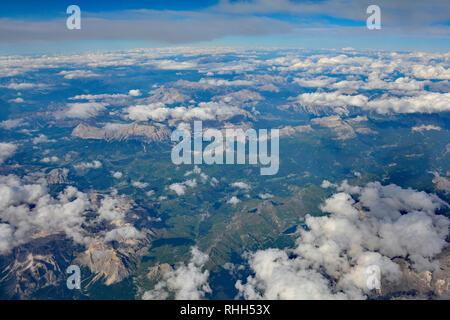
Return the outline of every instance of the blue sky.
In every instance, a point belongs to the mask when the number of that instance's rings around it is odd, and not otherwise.
[[[180,45],[214,45],[337,48],[346,47],[403,50],[449,51],[450,1],[444,0],[421,1],[417,0],[322,0],[318,1],[294,0],[221,0],[211,1],[205,0],[187,1],[175,0],[157,1],[131,0],[125,1],[103,0],[92,1],[82,0],[72,0],[22,1],[0,2],[0,53],[51,52],[61,50],[167,46]],[[66,9],[71,4],[79,5],[82,13],[82,30],[67,30],[65,22],[67,18]],[[382,30],[370,30],[366,29],[367,7],[371,4],[378,4],[381,10]]]
[[[48,0],[42,1],[28,0],[26,1],[5,1],[0,4],[0,17],[28,18],[37,19],[45,19],[57,17],[57,16],[64,17],[66,9],[69,5],[75,4],[84,10],[91,12],[106,12],[139,9],[170,10],[198,10],[207,8],[218,3],[218,1],[204,0],[197,0],[193,1],[189,0],[161,0],[157,1],[153,0],[130,0],[126,1],[120,0],[98,0],[94,1],[90,0]]]

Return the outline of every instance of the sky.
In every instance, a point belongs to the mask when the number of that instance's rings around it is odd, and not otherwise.
[[[219,0],[213,1],[203,0],[187,1],[177,0],[155,1],[133,0],[124,1],[108,0],[89,1],[85,0],[71,0],[23,1],[0,2],[0,53],[23,53],[146,47],[183,46],[245,46],[312,48],[337,48],[348,47],[393,50],[448,51],[450,46],[450,0],[319,0],[315,1],[299,0]],[[67,30],[66,21],[69,16],[66,12],[68,5],[78,5],[81,10],[81,30]],[[381,12],[381,30],[369,30],[366,25],[368,5],[377,4]]]

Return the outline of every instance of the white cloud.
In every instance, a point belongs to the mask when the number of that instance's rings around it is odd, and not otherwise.
[[[89,202],[86,196],[73,187],[68,187],[55,199],[48,195],[46,185],[42,183],[34,184],[23,184],[21,180],[15,176],[0,176],[0,216],[2,221],[8,225],[9,235],[7,238],[3,238],[3,242],[0,246],[3,250],[0,254],[6,253],[11,249],[32,239],[33,234],[42,231],[49,233],[58,232],[64,232],[75,241],[79,243],[84,243],[86,236],[82,229],[82,225],[84,221],[82,214],[89,206]],[[32,208],[26,204],[33,204],[36,206]]]
[[[10,143],[0,143],[0,164],[3,164],[6,159],[10,157],[16,152],[17,148],[18,147],[14,144]]]
[[[16,129],[14,128],[20,127],[26,124],[23,119],[12,119],[8,120],[5,120],[1,122],[0,123],[0,128],[6,129],[7,130]]]
[[[124,197],[113,197],[107,196],[101,200],[100,206],[98,210],[99,220],[104,220],[109,221],[120,220],[124,218],[125,214],[123,208],[128,208],[128,203]]]
[[[240,200],[235,196],[233,196],[226,202],[232,205],[235,205],[241,202],[241,200]]]
[[[194,174],[201,174],[202,170],[201,172],[200,166],[199,168],[196,164],[193,169],[189,171],[188,171],[183,175],[188,176]]]
[[[52,157],[44,157],[41,161],[41,162],[46,163],[53,163],[51,162],[55,163],[59,161],[59,158],[55,156],[50,156]]]
[[[171,184],[168,188],[173,191],[177,193],[177,195],[184,195],[186,191],[186,188],[193,188],[197,186],[197,178],[192,178],[194,179],[187,180],[181,183],[177,183]],[[208,181],[209,177],[209,176],[202,172],[202,170],[196,164],[193,169],[185,172],[184,176],[188,177],[186,176],[197,175],[200,179],[198,180],[202,183],[206,183]],[[212,179],[211,177],[211,185],[214,185],[217,180],[213,177]]]
[[[52,143],[57,141],[53,139],[49,139],[46,135],[42,134],[41,134],[37,137],[33,138],[32,142],[34,143],[32,144],[48,143]]]
[[[367,267],[375,265],[380,268],[382,281],[394,283],[401,280],[402,274],[399,266],[392,258],[409,259],[416,271],[433,270],[439,265],[434,258],[444,247],[450,221],[444,216],[435,214],[436,210],[446,204],[435,195],[391,185],[383,186],[378,182],[370,183],[363,187],[351,186],[345,182],[337,189],[342,191],[325,200],[320,210],[330,215],[315,217],[307,215],[305,222],[306,228],[301,228],[296,248],[284,250],[272,249],[258,251],[247,256],[249,264],[254,274],[248,277],[245,284],[240,280],[235,284],[241,295],[247,299],[365,299],[370,291],[367,285]]]
[[[250,185],[246,184],[248,183],[242,182],[235,182],[230,185],[233,187],[235,187],[240,189],[249,190],[251,189]]]
[[[100,161],[96,160],[95,160],[91,162],[81,162],[80,164],[74,165],[74,168],[77,170],[94,169],[98,169],[102,167],[102,163]]]
[[[58,74],[64,76],[64,78],[69,79],[74,79],[93,78],[100,77],[100,75],[98,74],[96,74],[89,70],[72,70],[70,71],[62,71]]]
[[[78,244],[87,245],[95,241],[107,242],[114,240],[121,240],[137,239],[143,236],[134,228],[124,222],[125,213],[130,207],[129,202],[123,197],[105,195],[100,204],[91,201],[92,197],[70,186],[53,198],[49,193],[45,178],[33,178],[33,182],[28,182],[32,177],[20,178],[14,175],[0,176],[0,230],[0,254],[8,254],[14,248],[31,241],[38,236],[60,233],[64,234]],[[87,219],[85,214],[88,209],[97,215],[97,219]],[[122,227],[116,228],[112,225],[105,225],[104,221],[117,221]],[[102,228],[98,228],[101,224]]]
[[[56,114],[56,118],[69,118],[82,119],[86,119],[97,116],[99,113],[104,111],[106,104],[97,102],[88,102],[86,103],[71,103],[67,104],[68,110],[63,111]]]
[[[224,120],[243,113],[238,107],[228,105],[224,103],[212,102],[200,102],[197,107],[193,107],[189,108],[183,107],[168,108],[163,103],[154,103],[147,105],[138,105],[130,107],[126,109],[127,117],[132,120],[143,121],[153,120],[158,121],[164,121],[171,118],[185,121],[194,119],[207,120]]]
[[[369,109],[373,109],[382,114],[391,113],[429,113],[450,111],[450,93],[440,94],[442,93],[425,93],[417,96],[397,98],[397,97],[373,100],[367,103],[366,108]]]
[[[69,100],[91,100],[89,101],[98,100],[103,100],[108,102],[109,103],[116,103],[114,104],[123,103],[127,103],[129,100],[129,98],[138,97],[142,95],[141,91],[137,89],[131,89],[133,90],[129,90],[128,94],[89,94],[77,95],[73,97],[69,98]]]
[[[191,180],[187,180],[184,182],[183,183],[187,186],[192,188],[197,186],[197,182],[196,179],[189,179]]]
[[[73,97],[69,98],[69,100],[110,100],[108,101],[124,99],[129,97],[129,95],[125,94],[94,94],[96,95],[90,94],[84,94],[82,95],[77,95]]]
[[[195,179],[189,179],[191,180],[187,180],[181,183],[174,183],[169,186],[168,187],[169,190],[173,191],[178,195],[180,196],[185,194],[186,190],[186,188],[193,188],[197,186],[197,180]]]
[[[438,126],[432,125],[425,125],[423,124],[419,126],[415,126],[410,129],[414,132],[421,132],[433,130],[439,131],[442,129]]]
[[[132,89],[131,91],[130,89],[128,95],[133,97],[137,97],[142,95],[141,91],[138,89]]]
[[[345,294],[339,292],[335,293],[331,292],[328,280],[318,272],[304,268],[297,262],[289,258],[287,253],[278,249],[270,249],[262,251],[258,251],[248,257],[248,261],[255,275],[254,277],[249,276],[245,284],[240,280],[237,281],[236,286],[241,296],[248,300],[266,299],[277,300],[295,300],[314,299],[318,300],[333,299],[342,299],[346,298]]]
[[[213,293],[208,283],[209,271],[207,270],[202,271],[205,264],[209,259],[208,255],[199,251],[197,247],[192,247],[191,250],[192,257],[189,263],[186,265],[182,263],[176,266],[174,270],[170,270],[163,274],[163,279],[155,285],[154,289],[147,291],[143,294],[142,299],[147,300],[162,300],[167,299],[171,294],[177,300],[199,300],[205,297],[206,294]]]
[[[132,183],[132,187],[133,185],[134,187],[143,189],[147,187],[148,187],[149,184],[148,183],[144,183],[139,181],[133,181]]]
[[[428,92],[422,91],[419,95],[398,97],[384,97],[369,101],[367,97],[361,94],[353,95],[347,95],[337,91],[333,92],[326,92],[304,93],[293,99],[302,105],[311,107],[318,106],[336,107],[347,106],[356,106],[364,109],[373,110],[381,114],[392,113],[424,113],[445,112],[450,110],[450,93],[444,93]],[[414,85],[411,89],[415,89]]]
[[[27,82],[19,83],[12,82],[4,87],[15,90],[27,90],[37,88],[41,88],[45,87],[45,85],[36,83],[25,83]]]
[[[377,89],[388,90],[392,92],[417,92],[423,90],[425,84],[429,82],[419,81],[406,77],[400,77],[393,81],[387,81],[379,78],[377,73],[373,73],[368,76],[367,81],[357,80],[343,80],[329,85],[329,88],[332,88],[342,90],[373,90]]]
[[[173,191],[179,196],[183,195],[185,194],[186,186],[184,184],[180,183],[174,183],[169,186],[169,189]]]
[[[332,183],[331,182],[327,180],[323,180],[322,184],[321,185],[322,188],[324,188],[337,187],[337,185]]]
[[[450,79],[450,68],[446,68],[442,66],[438,65],[437,66],[427,65],[414,65],[412,68],[412,73],[416,78],[427,79]]]
[[[155,104],[144,105],[140,105],[132,106],[126,109],[127,114],[128,113],[127,117],[132,120],[143,121],[147,121],[150,119],[160,121],[166,120],[170,112],[168,108],[167,109],[163,103],[153,103]]]
[[[142,233],[138,231],[135,227],[131,226],[124,226],[126,227],[122,227],[114,229],[110,231],[109,231],[105,234],[104,241],[107,242],[122,240],[131,240],[138,239],[143,237]]]
[[[22,103],[26,100],[22,99],[24,98],[18,97],[17,98],[9,100],[10,102],[17,103]]]
[[[122,178],[123,175],[122,172],[116,171],[118,172],[113,172],[112,174],[114,178],[118,179]]]
[[[303,105],[310,106],[329,106],[333,107],[348,106],[357,106],[361,107],[367,104],[368,98],[365,96],[360,94],[356,95],[345,95],[336,91],[334,92],[323,92],[307,93],[301,94],[295,98],[295,101]]]

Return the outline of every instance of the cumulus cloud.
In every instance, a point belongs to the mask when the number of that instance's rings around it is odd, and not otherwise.
[[[155,104],[144,105],[140,105],[132,106],[126,109],[127,114],[128,113],[127,117],[132,120],[143,121],[147,121],[150,119],[160,121],[166,120],[170,113],[170,109],[166,108],[163,103],[153,103]]]
[[[89,94],[77,95],[73,97],[69,98],[69,100],[88,100],[92,101],[97,100],[102,100],[103,102],[114,103],[116,104],[121,103],[127,103],[129,100],[129,98],[138,97],[142,95],[141,91],[138,89],[131,89],[133,90],[129,90],[128,94]]]
[[[415,65],[413,66],[412,67],[412,73],[416,78],[427,79],[442,79],[442,80],[446,79],[450,79],[450,68],[445,68],[444,66],[438,65],[432,66],[434,65]]]
[[[417,96],[409,97],[403,97],[399,98],[395,97],[390,98],[373,100],[367,103],[366,109],[373,109],[382,114],[391,113],[429,113],[450,111],[450,93],[440,94],[442,93],[436,93],[428,92]]]
[[[33,138],[32,142],[34,143],[32,144],[49,143],[55,142],[57,141],[53,139],[49,139],[46,135],[42,134],[41,134],[37,137]]]
[[[360,94],[356,95],[350,95],[342,94],[336,91],[337,92],[323,92],[307,93],[301,94],[294,100],[303,105],[310,106],[316,106],[314,105],[323,106],[339,107],[342,106],[357,106],[362,107],[367,103],[368,99],[366,96]]]
[[[11,83],[5,86],[3,86],[9,89],[18,90],[22,90],[31,89],[35,87],[36,85],[32,83]]]
[[[186,186],[184,184],[180,183],[174,183],[169,186],[169,189],[173,191],[178,195],[180,196],[185,194]]]
[[[69,100],[111,100],[125,98],[129,97],[129,95],[127,94],[85,94],[81,95],[77,95],[73,97],[69,98]]]
[[[74,168],[77,170],[96,169],[98,169],[102,167],[102,163],[100,161],[96,160],[95,160],[91,162],[81,162],[80,164],[74,165]]]
[[[242,114],[242,110],[235,106],[231,106],[224,103],[216,102],[200,102],[197,107],[192,107],[188,108],[184,107],[179,107],[171,108],[167,107],[162,103],[154,103],[146,105],[138,105],[130,107],[126,109],[127,117],[132,120],[143,121],[153,120],[158,121],[164,121],[168,119],[172,119],[188,121],[193,119],[208,120],[214,120],[219,119],[221,120],[228,119],[238,114]]]
[[[249,190],[251,189],[250,185],[244,182],[235,182],[230,185],[233,187],[234,187],[245,190]]]
[[[428,82],[422,81],[417,81],[417,80],[405,77],[400,77],[393,81],[387,81],[380,79],[376,73],[371,73],[366,81],[358,80],[343,80],[329,85],[329,88],[332,88],[342,90],[374,90],[379,89],[402,93],[403,92],[412,92],[419,91],[423,90],[424,86]]]
[[[132,187],[133,186],[137,188],[143,189],[147,187],[148,187],[149,184],[147,183],[142,182],[138,181],[133,181],[132,183]]]
[[[107,232],[104,237],[104,241],[107,242],[122,240],[131,240],[138,239],[143,237],[142,233],[138,231],[135,227],[131,226],[127,226],[123,227],[117,228]]]
[[[72,70],[68,71],[62,71],[58,74],[64,76],[65,79],[74,79],[93,78],[100,77],[100,75],[98,74],[96,74],[89,70]]]
[[[187,186],[192,188],[197,186],[197,182],[196,179],[189,179],[191,180],[187,180],[183,183]]]
[[[17,98],[9,100],[10,102],[15,103],[22,103],[26,100],[22,99],[24,98],[18,97]]]
[[[46,163],[55,163],[59,161],[59,158],[55,156],[50,156],[52,157],[44,157],[42,160],[41,158],[41,162]]]
[[[124,223],[125,212],[131,207],[124,197],[105,195],[99,204],[93,202],[89,196],[70,185],[55,197],[49,194],[48,187],[45,179],[41,178],[28,182],[29,178],[20,178],[14,175],[0,176],[0,254],[8,254],[13,248],[33,240],[37,234],[47,234],[62,233],[78,244],[86,245],[96,238],[105,242],[120,239],[136,239],[142,236],[137,230]],[[98,234],[92,231],[92,227],[103,221],[112,221],[117,219],[123,225],[118,228],[111,227],[106,229],[98,229]],[[96,219],[87,220],[85,212],[90,210],[94,211],[98,215]]]
[[[241,202],[241,200],[240,200],[235,196],[233,196],[226,202],[232,205],[235,205]]]
[[[154,289],[145,292],[142,298],[145,300],[163,300],[173,296],[174,299],[179,300],[199,300],[205,297],[206,294],[213,293],[208,283],[209,271],[207,270],[203,270],[205,265],[209,258],[207,254],[203,253],[196,247],[192,247],[191,250],[192,257],[188,264],[181,263],[173,269],[163,274],[163,279],[155,285]]]
[[[86,103],[71,103],[67,104],[68,110],[63,111],[56,114],[56,118],[67,118],[82,119],[86,119],[97,116],[99,113],[104,111],[107,104],[98,102],[88,102]]]
[[[137,97],[142,95],[141,91],[138,89],[131,89],[133,90],[129,90],[128,95],[130,96]]]
[[[321,187],[324,188],[337,187],[337,185],[327,180],[323,180],[321,184]]]
[[[383,97],[369,101],[367,97],[361,94],[353,95],[347,95],[337,91],[333,92],[326,92],[304,93],[293,99],[304,106],[325,106],[329,107],[354,106],[369,110],[373,110],[381,114],[394,113],[431,113],[446,112],[450,110],[450,93],[444,93],[428,92],[424,91],[417,95],[412,96],[394,97]]]
[[[259,196],[258,197],[261,199],[265,200],[270,199],[274,197],[275,196],[269,193],[261,193],[257,195]]]
[[[195,179],[189,179],[191,180],[187,180],[181,183],[174,183],[169,186],[169,190],[173,191],[178,195],[180,196],[185,194],[186,190],[187,186],[188,187],[192,188],[197,186],[197,180]]]
[[[197,175],[202,183],[206,183],[210,177],[201,170],[201,168],[196,165],[195,165],[193,169],[185,172],[184,176]],[[217,183],[216,182],[214,177],[212,177],[210,182],[213,184]],[[195,179],[191,180],[196,184],[197,180]],[[190,184],[192,185],[192,181]]]
[[[415,126],[410,129],[414,132],[421,132],[433,130],[438,131],[442,130],[441,129],[441,127],[433,125],[425,125],[423,124],[419,126]]]
[[[21,90],[28,90],[38,88],[45,88],[46,86],[46,85],[39,83],[32,83],[24,82],[20,83],[12,82],[7,85],[1,87],[6,87],[6,88],[18,91]]]
[[[117,172],[112,172],[112,174],[115,179],[119,179],[122,178],[123,175],[122,172],[116,171]]]
[[[10,120],[5,120],[0,122],[0,128],[8,130],[14,129],[18,127],[24,126],[26,124],[23,119],[8,119]]]
[[[86,195],[81,193],[75,188],[69,187],[59,194],[59,199],[52,198],[47,192],[46,185],[42,183],[30,184],[25,184],[16,176],[0,176],[0,188],[1,192],[0,201],[0,216],[3,223],[3,228],[9,230],[0,245],[3,249],[0,253],[3,254],[15,247],[31,240],[33,234],[41,231],[45,231],[49,233],[58,232],[64,232],[75,241],[79,243],[84,243],[86,234],[83,231],[81,227],[84,221],[82,214],[89,206],[89,202]],[[29,205],[34,203],[35,207]]]
[[[188,176],[194,174],[200,174],[202,173],[201,168],[196,165],[195,165],[193,169],[186,172],[185,175],[186,176]]]
[[[352,186],[345,182],[336,188],[339,192],[324,201],[321,210],[329,215],[317,217],[307,215],[304,228],[300,229],[300,234],[295,248],[286,250],[274,249],[262,250],[246,255],[254,275],[248,277],[245,283],[239,279],[236,284],[240,296],[248,299],[365,299],[371,290],[367,284],[367,268],[374,265],[381,269],[381,281],[396,283],[402,276],[400,267],[392,258],[408,259],[416,271],[433,270],[440,265],[434,258],[444,247],[450,223],[448,218],[435,214],[437,209],[448,205],[435,195],[393,185],[382,186],[379,182],[368,183],[365,187]],[[323,186],[337,186],[326,181]]]
[[[100,220],[110,221],[121,220],[125,218],[125,212],[130,208],[129,203],[124,196],[117,196],[112,197],[107,195],[100,201],[100,205],[98,209],[99,219]]]
[[[10,157],[16,152],[17,148],[18,147],[14,144],[10,143],[0,143],[0,164],[3,164],[6,159]]]

